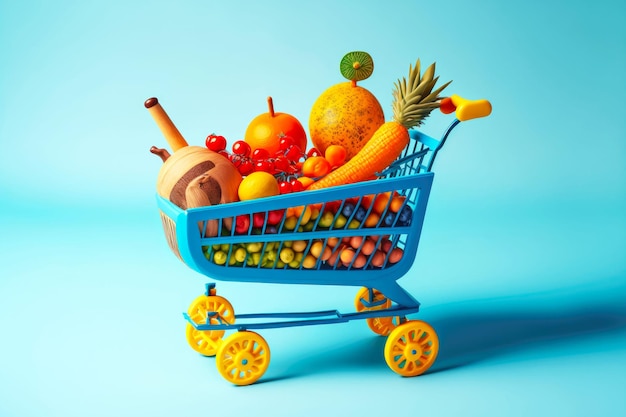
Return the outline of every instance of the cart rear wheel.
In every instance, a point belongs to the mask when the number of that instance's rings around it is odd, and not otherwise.
[[[215,316],[210,318],[209,324],[233,324],[235,320],[235,316],[233,308],[229,301],[220,296],[210,296],[202,295],[192,302],[188,310],[188,314],[193,321],[198,324],[206,324],[207,314],[210,312],[216,313]],[[189,344],[195,351],[205,356],[215,356],[224,334],[224,330],[208,330],[202,331],[198,330],[188,322],[186,330],[186,337]]]
[[[401,318],[397,316],[392,317],[381,317],[369,318],[365,320],[369,328],[375,333],[382,336],[388,336],[400,323]]]
[[[355,307],[358,312],[367,311],[382,310],[390,308],[392,304],[391,300],[387,298],[384,294],[377,290],[364,287],[357,293],[355,300]],[[375,333],[382,336],[387,336],[400,322],[400,317],[397,316],[393,317],[378,317],[365,319],[369,328]]]
[[[270,356],[269,346],[263,337],[254,332],[248,331],[240,331],[231,335],[223,341],[218,349],[216,357],[216,364],[219,372],[226,380],[236,385],[250,385],[257,381],[265,372],[269,366]]]
[[[438,337],[434,329],[428,324],[422,321],[416,320],[405,322],[394,329],[389,335],[384,348],[384,356],[387,364],[393,371],[403,376],[410,377],[420,375],[427,371],[434,362],[437,356],[439,345]]]

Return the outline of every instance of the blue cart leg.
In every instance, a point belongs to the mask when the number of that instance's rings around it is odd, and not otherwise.
[[[420,303],[405,290],[395,281],[378,281],[374,287],[381,292],[388,298],[399,305],[403,307],[412,308],[419,307]]]

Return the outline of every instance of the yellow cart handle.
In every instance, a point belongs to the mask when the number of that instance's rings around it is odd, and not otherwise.
[[[491,114],[492,108],[491,104],[487,99],[469,100],[461,97],[457,95],[453,95],[449,97],[441,100],[440,107],[441,111],[446,114],[454,112],[456,117],[459,121],[465,121],[488,116]]]

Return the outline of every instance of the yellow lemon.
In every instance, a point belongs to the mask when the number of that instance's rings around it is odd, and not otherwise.
[[[258,198],[273,196],[279,194],[279,189],[278,182],[272,174],[261,171],[256,171],[246,176],[241,182],[238,189],[238,196],[241,201],[250,200]]]

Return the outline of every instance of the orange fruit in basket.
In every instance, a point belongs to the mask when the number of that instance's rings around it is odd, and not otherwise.
[[[310,114],[309,123],[310,138],[314,147],[324,154],[327,148],[332,144],[342,145],[346,151],[346,160],[351,159],[373,135],[378,128],[385,123],[383,110],[378,100],[369,90],[357,85],[357,81],[368,78],[373,71],[373,61],[367,52],[355,51],[345,55],[340,64],[341,74],[350,81],[331,86],[318,97],[313,106]]]
[[[310,178],[321,177],[327,175],[331,170],[331,164],[325,157],[321,156],[313,156],[309,157],[303,162],[301,170],[303,175]]]
[[[260,114],[249,123],[244,136],[244,141],[250,145],[252,153],[256,149],[264,149],[268,151],[270,155],[276,154],[280,148],[280,139],[285,136],[291,138],[296,146],[304,153],[307,147],[307,139],[306,132],[297,118],[289,114],[274,111],[272,98],[268,96],[268,112]]]
[[[278,182],[274,176],[264,171],[256,171],[246,176],[239,185],[238,192],[239,199],[243,201],[266,197],[274,196],[279,194],[279,189]]]

